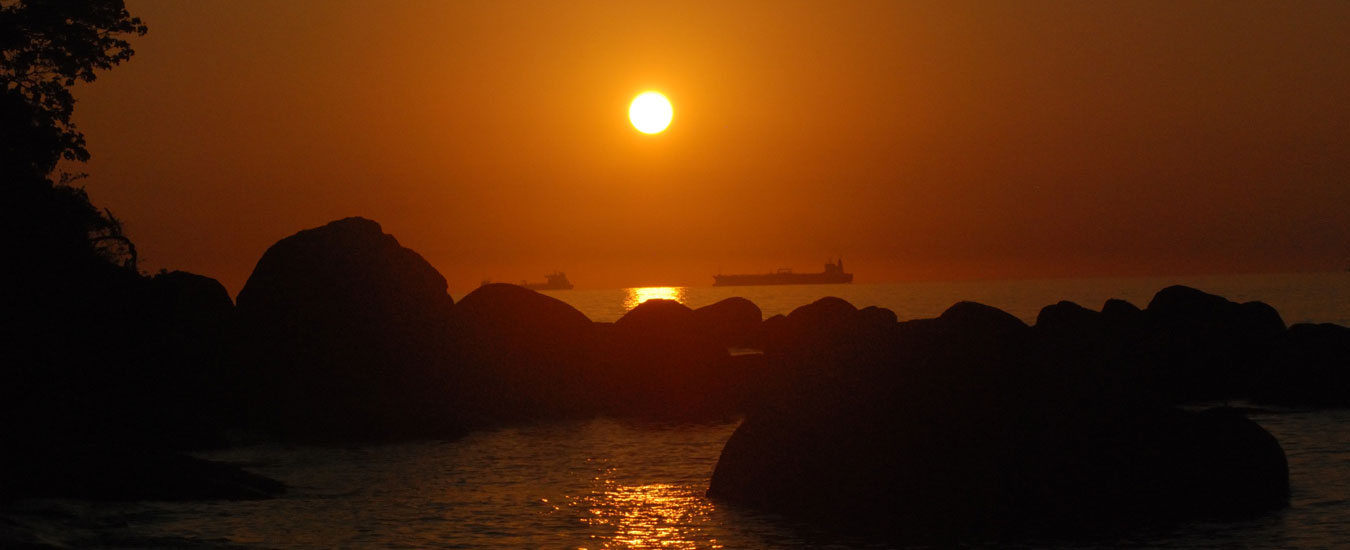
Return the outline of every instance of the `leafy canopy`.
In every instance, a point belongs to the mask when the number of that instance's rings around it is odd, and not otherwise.
[[[97,71],[109,69],[134,55],[127,38],[146,34],[147,29],[140,19],[129,14],[122,0],[0,0],[0,120],[10,135],[3,139],[6,173],[22,167],[44,175],[53,170],[59,159],[86,161],[89,157],[83,136],[71,121],[75,100],[69,88],[79,81],[88,82],[95,80]]]

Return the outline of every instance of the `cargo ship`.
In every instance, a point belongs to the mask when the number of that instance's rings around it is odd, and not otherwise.
[[[788,269],[780,269],[773,273],[755,274],[714,275],[714,286],[784,285],[789,284],[836,284],[851,283],[853,279],[853,274],[844,272],[842,258],[832,262],[827,262],[824,266],[824,271],[820,273],[795,273]]]
[[[556,271],[545,276],[546,281],[543,283],[529,283],[522,281],[520,286],[534,290],[568,290],[574,287],[569,281],[564,272]]]

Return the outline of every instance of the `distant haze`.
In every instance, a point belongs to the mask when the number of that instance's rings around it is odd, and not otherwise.
[[[977,2],[785,3],[257,2],[127,2],[150,28],[131,61],[79,87],[75,117],[95,158],[83,170],[92,199],[124,220],[148,268],[185,269],[219,278],[235,295],[267,246],[301,229],[355,214],[374,219],[446,275],[457,299],[484,278],[513,283],[562,269],[579,288],[643,285],[708,285],[716,272],[819,271],[826,259],[840,255],[859,281],[1343,270],[1350,260],[1350,2]],[[628,101],[648,89],[664,92],[675,106],[674,122],[662,135],[641,135],[627,122]]]

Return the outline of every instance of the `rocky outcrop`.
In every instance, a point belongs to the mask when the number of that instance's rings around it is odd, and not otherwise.
[[[1147,336],[1137,344],[1138,362],[1153,366],[1157,390],[1168,393],[1177,401],[1215,400],[1245,395],[1261,375],[1262,370],[1272,365],[1283,344],[1285,324],[1273,308],[1261,302],[1236,303],[1189,287],[1173,286],[1159,291],[1144,311],[1148,325]]]
[[[182,271],[160,272],[142,284],[136,297],[134,340],[141,351],[139,360],[105,387],[110,398],[121,401],[127,411],[123,433],[140,432],[149,442],[184,448],[212,447],[224,444],[223,433],[238,420],[239,407],[232,389],[236,370],[234,305],[222,284],[212,278]]]
[[[678,420],[703,419],[730,415],[738,411],[742,403],[741,394],[752,378],[745,368],[734,366],[726,347],[702,327],[694,311],[677,301],[655,299],[643,302],[603,331],[601,369],[596,378],[597,397],[604,403],[605,412],[616,415]]]
[[[431,435],[457,429],[452,423],[451,385],[447,338],[453,303],[443,277],[417,253],[402,246],[375,222],[361,218],[346,218],[284,238],[266,251],[236,299],[245,352],[245,390],[252,394],[260,426],[286,436],[324,439],[387,438]]]
[[[719,344],[725,347],[756,347],[761,344],[760,331],[763,318],[761,309],[751,301],[741,297],[732,297],[694,310],[694,321]]]
[[[104,501],[152,500],[157,501],[219,500],[253,500],[269,498],[285,492],[287,487],[281,482],[246,471],[234,465],[201,459],[181,454],[114,446],[65,445],[55,447],[12,449],[0,458],[0,499],[45,498],[71,498]]]
[[[1291,406],[1330,407],[1350,407],[1350,328],[1328,323],[1324,324],[1295,324],[1289,328],[1285,347],[1271,368],[1262,372],[1253,390],[1253,397],[1260,402]]]
[[[510,420],[575,416],[595,413],[598,407],[593,388],[602,381],[596,379],[597,329],[587,317],[568,304],[532,290],[509,284],[487,284],[466,295],[455,307],[450,334],[458,367],[454,376],[457,406],[474,422],[492,422]]]
[[[1256,514],[1288,504],[1288,476],[1283,451],[1266,431],[1232,411],[1189,412],[1115,395],[1094,375],[1066,378],[1075,358],[1088,356],[1088,349],[1063,354],[1050,348],[1080,334],[1110,341],[1107,316],[1065,302],[1046,309],[1036,330],[996,308],[967,302],[957,304],[937,318],[869,326],[843,302],[830,300],[804,307],[780,322],[778,344],[766,350],[770,369],[781,369],[792,379],[778,397],[751,412],[723,449],[708,492],[712,497],[842,526],[886,525],[889,530],[915,536],[913,543],[937,543],[972,537],[1013,537],[1042,529],[1058,531]]]

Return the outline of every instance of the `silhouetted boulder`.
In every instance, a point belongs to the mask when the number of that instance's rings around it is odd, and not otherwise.
[[[615,330],[621,335],[640,338],[655,335],[675,335],[683,339],[699,339],[701,331],[698,326],[697,319],[692,309],[677,301],[666,299],[651,299],[639,304],[614,323]]]
[[[795,309],[787,316],[790,322],[797,323],[803,326],[815,327],[849,322],[858,310],[855,306],[845,300],[835,297],[825,297]]]
[[[713,497],[839,526],[881,525],[914,538],[904,542],[931,543],[982,536],[997,538],[1043,529],[1047,532],[1260,513],[1287,504],[1288,477],[1283,452],[1268,433],[1244,418],[1223,412],[1194,413],[1109,398],[1111,389],[1064,375],[1075,355],[1046,351],[1076,334],[1096,333],[1107,339],[1101,327],[1090,327],[1103,316],[1066,302],[1046,309],[1035,331],[1004,311],[972,302],[958,303],[937,318],[899,323],[886,330],[850,319],[846,308],[831,300],[798,316],[813,319],[815,327],[849,327],[827,339],[794,334],[784,326],[785,345],[769,349],[767,370],[791,372],[787,388],[750,413],[725,446],[708,492]]]
[[[870,306],[860,309],[857,316],[861,322],[865,324],[875,324],[879,325],[888,324],[893,324],[898,322],[898,317],[892,310],[876,306]]]
[[[486,420],[501,420],[571,416],[596,413],[596,400],[592,397],[597,355],[597,329],[590,320],[570,305],[549,296],[519,286],[507,284],[487,284],[468,294],[455,306],[451,331],[459,367],[456,375],[459,404],[467,414]]]
[[[1128,319],[1142,315],[1142,310],[1137,306],[1127,301],[1113,298],[1106,301],[1103,306],[1102,311],[1103,315],[1110,318],[1124,319]]]
[[[360,218],[346,218],[284,238],[266,251],[236,299],[250,367],[251,386],[263,426],[293,437],[326,439],[381,438],[434,435],[451,431],[454,405],[445,399],[452,394],[446,343],[453,303],[443,277],[417,253],[401,246],[375,222]]]
[[[1264,370],[1271,368],[1285,335],[1285,326],[1277,311],[1260,301],[1240,304],[1184,286],[1172,286],[1159,291],[1147,307],[1148,333],[1138,346],[1138,361],[1155,366],[1155,389],[1181,402],[1246,397]]]
[[[693,310],[673,300],[653,299],[636,306],[604,332],[602,370],[597,377],[598,398],[604,401],[607,413],[626,416],[640,416],[683,420],[723,417],[740,410],[744,401],[743,391],[752,376],[747,369],[733,367],[726,347],[701,327]]]
[[[140,432],[147,442],[182,448],[197,448],[223,445],[223,432],[239,423],[238,396],[233,392],[237,358],[234,353],[235,331],[234,305],[224,287],[216,279],[181,271],[159,273],[140,285],[132,318],[128,320],[134,327],[129,339],[139,351],[139,360],[107,384],[108,400],[120,402],[105,409],[126,411],[121,431],[128,434]]]
[[[1035,326],[1037,330],[1054,332],[1061,331],[1077,332],[1082,331],[1102,331],[1102,313],[1091,310],[1069,301],[1061,301],[1056,304],[1044,307],[1038,314]]]
[[[224,286],[213,278],[184,271],[168,271],[157,274],[151,278],[145,291],[144,302],[146,306],[166,318],[177,320],[186,320],[195,325],[221,325],[227,322],[233,312],[234,304]]]
[[[4,409],[6,440],[39,446],[52,441],[77,440],[192,448],[218,445],[231,415],[226,404],[233,305],[222,286],[213,279],[184,272],[170,272],[150,278],[126,273],[101,278],[85,272],[87,279],[60,292],[54,291],[29,305],[36,309],[20,316],[34,323],[5,345],[6,371]]]
[[[725,347],[752,347],[760,345],[760,329],[763,318],[761,309],[748,299],[737,297],[732,297],[694,310],[694,321],[717,342]]]
[[[836,297],[826,297],[809,304],[798,307],[784,317],[782,321],[768,320],[765,327],[765,350],[771,353],[785,349],[820,347],[824,342],[850,336],[854,324],[857,320],[857,308],[846,301]]]
[[[853,371],[888,367],[884,360],[890,349],[879,349],[874,343],[891,341],[900,324],[896,323],[894,313],[883,308],[872,307],[861,310],[844,300],[834,297],[827,297],[797,308],[782,318],[771,318],[765,322],[765,351],[768,371],[772,373],[766,392],[773,395],[799,388],[814,388],[818,391],[850,391],[835,380],[851,378]]]
[[[1109,301],[1102,312],[1093,311],[1072,302],[1062,301],[1041,310],[1034,328],[1039,363],[1050,369],[1059,380],[1059,391],[1068,394],[1079,393],[1086,399],[1132,402],[1155,401],[1139,365],[1130,358],[1143,326],[1143,313],[1126,302],[1114,300]]]
[[[1253,397],[1262,402],[1293,406],[1326,407],[1350,407],[1350,328],[1329,323],[1319,324],[1294,324],[1288,331],[1287,345],[1273,368],[1265,372],[1256,385]]]
[[[1110,332],[1116,338],[1122,342],[1138,342],[1144,338],[1143,334],[1148,330],[1148,317],[1140,308],[1129,302],[1117,299],[1110,299],[1105,302],[1101,311],[1101,320],[1104,329]]]
[[[761,345],[766,348],[770,346],[772,342],[780,342],[787,328],[787,316],[783,314],[776,314],[764,320],[761,324],[760,331],[762,340]]]
[[[0,500],[28,498],[71,498],[104,501],[152,500],[157,501],[220,500],[253,500],[269,498],[285,492],[286,486],[281,482],[246,471],[234,465],[200,459],[181,454],[113,446],[68,445],[49,448],[15,450],[0,456]]]

